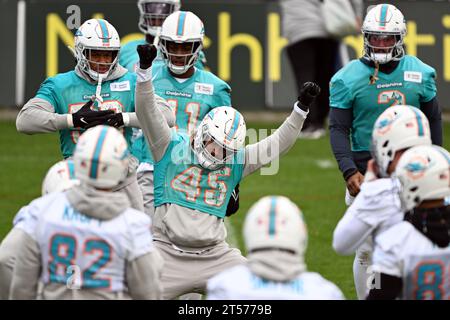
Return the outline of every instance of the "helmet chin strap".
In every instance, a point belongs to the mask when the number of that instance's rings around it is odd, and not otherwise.
[[[100,108],[104,101],[101,95],[101,89],[102,83],[108,76],[110,71],[108,71],[103,74],[98,73],[98,81],[96,89],[95,98],[98,102],[98,107]]]

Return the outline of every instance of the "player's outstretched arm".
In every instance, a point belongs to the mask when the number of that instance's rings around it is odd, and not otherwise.
[[[243,174],[244,177],[252,173],[261,168],[261,167],[270,163],[281,155],[285,153],[293,146],[297,139],[309,111],[309,108],[314,100],[320,93],[320,87],[314,83],[310,82],[304,83],[297,101],[291,114],[275,132],[275,133],[257,143],[246,146],[245,155],[245,164]]]
[[[170,142],[171,134],[169,126],[159,108],[156,107],[155,97],[151,77],[151,64],[155,57],[157,52],[156,47],[147,44],[145,45],[139,45],[137,49],[140,59],[140,66],[136,71],[137,76],[136,91],[136,113],[142,129],[146,138],[155,161],[159,161],[163,156]]]
[[[162,284],[160,280],[163,266],[163,260],[157,249],[140,257],[127,263],[127,282],[130,295],[134,300],[158,300],[162,298]]]
[[[39,277],[41,273],[41,256],[38,244],[33,238],[26,233],[22,231],[21,238],[17,240],[20,244],[20,248],[17,253],[17,258],[14,269],[13,274],[9,298],[15,300],[33,300],[37,298],[37,292]]]

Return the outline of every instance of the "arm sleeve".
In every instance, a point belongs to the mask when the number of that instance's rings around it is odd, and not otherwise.
[[[442,146],[443,142],[442,116],[442,112],[436,97],[427,102],[421,103],[420,106],[421,111],[425,114],[429,122],[430,125],[432,144]]]
[[[216,93],[215,97],[217,97],[217,106],[231,106],[231,88],[228,84],[224,83],[220,88],[218,92]]]
[[[352,109],[343,109],[330,107],[330,112],[329,119],[330,141],[332,150],[340,169],[344,176],[344,178],[358,169],[353,159],[349,136],[352,125],[353,118]]]
[[[155,161],[157,162],[162,159],[169,145],[171,137],[171,131],[169,126],[166,121],[161,120],[165,118],[160,110],[156,105],[151,78],[151,68],[144,70],[138,68],[136,72],[138,76],[136,87],[136,113],[143,132],[148,142],[150,149]]]
[[[333,236],[333,247],[335,251],[339,254],[344,255],[349,255],[355,253],[357,248],[359,247],[370,234],[373,230],[373,228],[359,219],[354,215],[355,211],[352,204],[348,209],[344,216],[339,222],[334,231]]]
[[[136,259],[128,262],[126,267],[127,273],[126,275],[128,288],[130,295],[133,299],[145,300],[150,299],[161,299],[162,295],[162,285],[160,280],[163,264],[163,260],[157,249],[151,252],[139,257]]]
[[[162,98],[156,95],[155,96],[157,105],[166,120],[169,127],[173,127],[175,124],[175,116],[169,104]],[[130,127],[141,128],[139,121],[135,112],[131,112],[127,113],[124,113],[124,123],[126,127]],[[125,118],[128,117],[127,123],[125,123]]]
[[[308,113],[300,109],[296,104],[292,113],[275,132],[275,133],[257,143],[246,146],[245,151],[245,163],[243,173],[243,177],[244,177],[252,173],[261,168],[261,167],[270,163],[288,151],[295,143]]]
[[[54,132],[63,129],[69,128],[69,124],[71,123],[71,115],[67,114],[57,114],[52,104],[48,101],[38,97],[36,97],[29,100],[20,111],[16,120],[16,127],[19,132],[29,134]]]
[[[39,247],[37,242],[34,241],[29,235],[24,232],[21,233],[21,238],[18,242],[20,243],[13,274],[9,298],[15,300],[29,300],[37,298],[37,290],[39,278],[41,271],[41,256]]]
[[[393,300],[400,296],[402,289],[402,279],[398,277],[392,276],[382,273],[380,275],[380,285],[379,289],[371,289],[366,299],[367,300]]]

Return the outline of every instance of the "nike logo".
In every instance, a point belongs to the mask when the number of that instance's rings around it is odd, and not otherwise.
[[[87,124],[89,123],[85,121],[83,116],[82,118],[81,116],[80,120],[82,123]]]

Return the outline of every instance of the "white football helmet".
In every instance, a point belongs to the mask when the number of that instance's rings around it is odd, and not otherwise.
[[[205,31],[202,21],[194,13],[187,11],[177,11],[166,18],[162,26],[159,46],[165,62],[169,69],[175,74],[183,74],[193,66],[198,58],[203,46],[203,40]],[[185,44],[191,44],[191,52],[187,54],[171,53],[169,47],[170,43]]]
[[[379,4],[369,10],[364,20],[361,31],[364,37],[364,57],[378,63],[383,64],[393,60],[400,60],[405,54],[403,45],[403,41],[407,31],[404,16],[395,6],[388,4]],[[395,44],[391,47],[378,47],[371,45],[369,40],[371,36],[384,37],[395,36]],[[375,52],[381,49],[389,49],[388,52]]]
[[[290,251],[301,256],[305,253],[307,245],[307,231],[301,210],[291,201],[287,197],[281,196],[265,196],[253,204],[246,216],[244,223],[244,240],[248,253],[260,249],[282,249]]]
[[[89,19],[82,24],[75,34],[75,53],[77,61],[77,65],[94,80],[99,80],[99,74],[102,74],[104,77],[114,70],[117,65],[119,53],[121,47],[119,34],[111,24],[105,20],[101,19]],[[113,59],[112,63],[99,63],[91,60],[91,55],[92,50],[112,51]],[[94,64],[97,66],[94,70],[90,64]]]
[[[103,125],[99,125],[85,131],[80,137],[74,153],[75,175],[82,182],[100,189],[109,189],[115,187],[126,178],[128,172],[129,154],[127,143],[122,134],[116,129],[112,127]]]
[[[235,154],[245,146],[246,126],[243,116],[235,108],[223,106],[212,109],[203,119],[196,130],[194,138],[194,151],[196,154],[200,165],[206,169],[215,170],[220,168],[233,158]],[[210,153],[207,147],[209,143],[214,143],[221,148],[222,157],[218,158]]]
[[[60,161],[53,165],[47,172],[42,184],[42,195],[44,195],[55,192],[59,192],[64,191],[76,185],[79,185],[80,181],[75,178],[74,168],[74,164],[73,160],[69,159]]]
[[[443,199],[450,196],[450,154],[445,149],[435,146],[416,146],[406,151],[400,159],[395,171],[395,175],[398,179],[401,185],[400,196],[402,207],[406,212],[418,206],[423,200],[434,200]]]
[[[429,124],[427,117],[419,109],[412,106],[400,105],[387,108],[377,119],[374,125],[372,136],[372,148],[371,153],[379,168],[382,177],[388,177],[387,169],[389,165],[394,158],[397,151],[419,145],[432,145]]]
[[[180,0],[138,0],[137,4],[140,14],[139,25],[138,23],[139,28],[144,34],[148,34],[156,37],[161,29],[161,26],[163,22],[168,16],[174,12],[179,11],[181,6]]]

